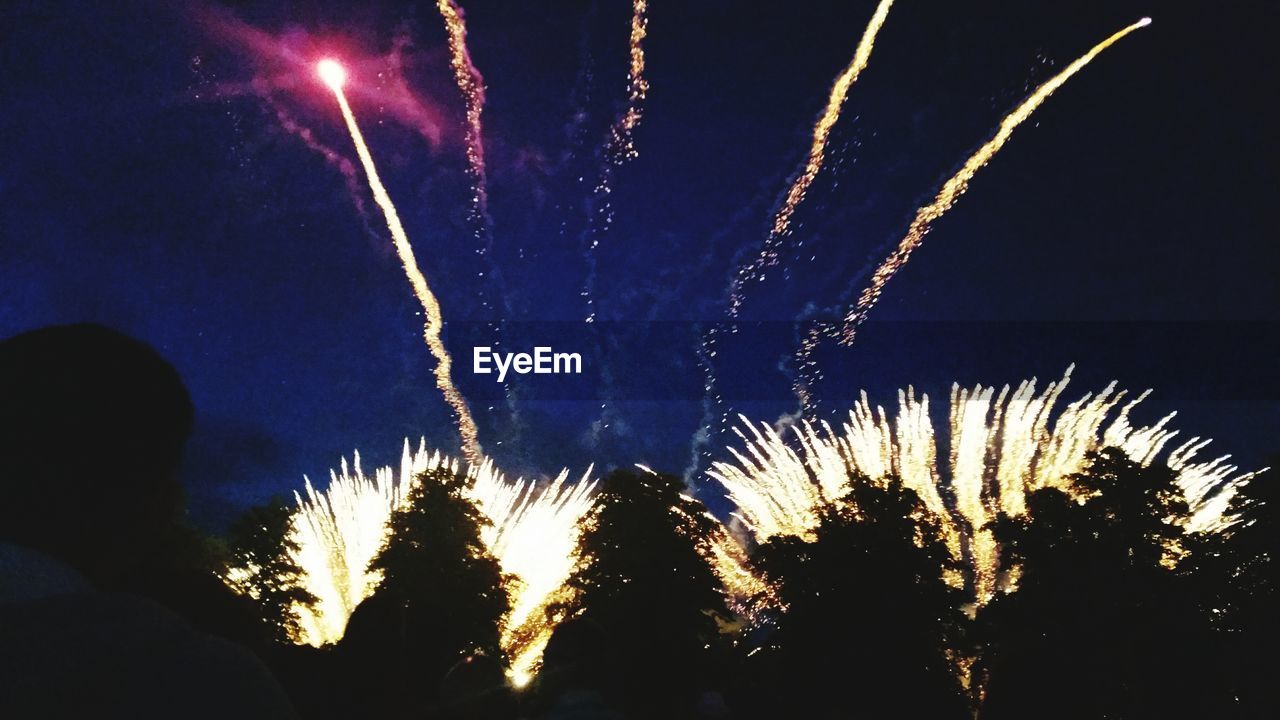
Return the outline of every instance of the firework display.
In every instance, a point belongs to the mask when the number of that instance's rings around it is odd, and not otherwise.
[[[444,321],[439,303],[420,268],[395,206],[382,183],[371,155],[343,90],[347,77],[346,72],[336,60],[326,59],[317,64],[317,72],[336,98],[365,172],[375,201],[382,210],[397,251],[414,292],[424,311],[424,338],[436,362],[434,372],[437,386],[454,412],[462,442],[463,455],[471,464],[479,463],[481,459],[477,428],[467,404],[452,380],[452,359],[441,338]]]
[[[0,180],[5,225],[35,236],[0,244],[1,325],[0,436],[11,462],[0,534],[0,717],[62,716],[60,703],[143,717],[161,703],[224,700],[248,716],[268,705],[306,717],[922,717],[982,719],[1274,716],[1278,500],[1271,486],[1275,285],[1270,281],[1264,115],[1236,77],[1262,54],[1237,34],[1274,26],[1255,11],[1166,9],[1156,24],[1141,7],[1043,8],[921,6],[877,0],[846,5],[716,6],[636,0],[553,9],[438,0],[426,10],[385,3],[53,11],[0,10],[35,36],[10,42],[24,69],[0,95],[16,119]],[[95,50],[79,63],[38,46],[66,36]],[[407,437],[387,464],[343,451]],[[133,703],[115,707],[66,684],[86,678]],[[958,236],[922,249],[931,232]]]
[[[1177,482],[1189,509],[1185,516],[1172,519],[1189,532],[1221,532],[1237,521],[1228,511],[1232,496],[1258,473],[1241,471],[1222,457],[1203,462],[1195,457],[1210,441],[1192,437],[1170,448],[1178,431],[1169,429],[1172,413],[1150,426],[1133,426],[1129,414],[1149,393],[1132,397],[1112,384],[1058,409],[1057,404],[1070,379],[1069,371],[1038,394],[1034,378],[1015,387],[952,387],[943,458],[929,409],[929,398],[909,388],[899,392],[896,417],[871,404],[865,393],[839,429],[807,420],[792,428],[792,440],[767,425],[756,426],[745,419],[737,432],[745,446],[731,449],[734,460],[716,462],[708,474],[723,485],[754,540],[761,542],[778,535],[812,536],[824,506],[840,502],[858,477],[877,484],[897,482],[915,492],[929,512],[939,520],[950,552],[971,567],[973,599],[982,604],[996,591],[1000,570],[998,556],[989,525],[1000,514],[1017,517],[1027,513],[1026,495],[1046,486],[1073,493],[1070,477],[1084,470],[1088,452],[1117,447],[1140,465],[1161,461],[1177,473]]]
[[[365,476],[357,452],[350,466],[344,458],[338,471],[332,471],[328,488],[317,492],[308,479],[304,496],[298,496],[292,538],[298,548],[293,557],[303,572],[301,585],[318,599],[316,603],[297,607],[302,632],[296,640],[316,646],[338,642],[356,605],[376,591],[381,578],[368,567],[386,540],[391,514],[402,505],[415,478],[429,471],[465,472],[469,480],[468,495],[489,522],[482,530],[482,540],[505,572],[516,578],[510,589],[514,604],[501,629],[504,648],[511,656],[511,676],[520,685],[530,679],[553,628],[543,611],[561,590],[576,562],[579,524],[590,509],[593,486],[590,468],[578,482],[570,482],[567,469],[542,486],[519,479],[509,482],[488,458],[464,470],[458,461],[428,450],[423,441],[415,452],[406,441],[398,472],[386,465]]]

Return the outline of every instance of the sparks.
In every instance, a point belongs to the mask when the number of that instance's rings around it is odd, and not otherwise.
[[[492,523],[482,531],[482,538],[505,572],[517,579],[510,589],[512,601],[511,611],[503,621],[501,643],[510,660],[509,675],[517,686],[527,684],[541,665],[542,653],[557,623],[548,618],[546,611],[553,602],[565,599],[566,584],[578,560],[578,540],[582,522],[593,506],[595,482],[590,479],[591,467],[577,483],[568,483],[568,471],[564,470],[539,491],[524,481],[506,482],[490,463],[478,476],[470,495]]]
[[[588,270],[581,294],[587,304],[585,322],[592,323],[596,320],[595,290],[597,273],[597,250],[602,237],[607,233],[613,222],[612,196],[612,183],[614,168],[638,157],[633,134],[643,118],[644,103],[650,86],[644,75],[646,60],[643,42],[648,33],[647,0],[633,0],[629,47],[629,58],[626,107],[611,126],[604,148],[604,161],[588,207],[588,224],[582,239]]]
[[[434,370],[436,384],[454,413],[462,443],[462,453],[467,462],[477,466],[482,461],[482,453],[478,440],[478,431],[467,404],[453,382],[451,372],[451,358],[441,338],[443,319],[438,301],[419,267],[395,206],[381,181],[371,155],[343,90],[346,74],[336,61],[325,59],[318,64],[317,71],[335,96],[366,174],[375,201],[384,213],[387,226],[412,288],[424,311],[424,339],[436,362]]]
[[[349,617],[359,603],[372,594],[381,581],[381,575],[369,571],[368,566],[385,541],[387,524],[392,514],[403,502],[409,487],[402,476],[398,482],[389,468],[380,468],[370,477],[363,474],[358,451],[350,466],[344,457],[339,471],[332,471],[328,488],[321,493],[306,478],[304,495],[295,494],[298,509],[294,516],[291,538],[298,548],[292,558],[302,571],[301,585],[318,600],[314,605],[294,607],[299,619],[299,635],[295,640],[318,647],[341,640]],[[447,459],[437,455],[427,460],[426,465],[443,466]]]
[[[493,254],[492,221],[489,214],[488,184],[482,118],[485,102],[484,79],[472,59],[467,44],[467,28],[462,10],[454,0],[438,0],[437,4],[446,28],[450,53],[450,65],[465,106],[464,139],[472,192],[469,213],[477,242],[476,253],[486,260],[489,279],[498,285],[500,276]],[[487,295],[481,295],[481,302],[488,309],[492,305]],[[503,291],[500,286],[496,288],[500,297]]]
[[[731,317],[736,316],[744,300],[742,288],[749,279],[762,280],[765,267],[775,265],[778,260],[778,247],[781,240],[790,230],[792,218],[823,166],[829,136],[839,118],[849,91],[869,62],[876,38],[888,15],[893,0],[882,0],[868,23],[851,62],[837,78],[831,89],[826,107],[814,126],[812,142],[804,168],[795,177],[775,217],[770,231],[757,257],[752,263],[741,268],[731,283],[729,311]]]
[[[1227,511],[1231,499],[1257,472],[1242,473],[1224,457],[1202,462],[1194,457],[1209,442],[1195,437],[1165,452],[1177,432],[1168,428],[1172,414],[1149,426],[1133,426],[1129,414],[1148,394],[1131,398],[1113,383],[1055,412],[1055,407],[1070,379],[1070,367],[1064,377],[1037,394],[1034,378],[1014,388],[952,387],[948,428],[950,455],[940,464],[927,396],[900,390],[896,420],[862,396],[839,431],[824,423],[804,422],[794,428],[794,444],[767,425],[757,426],[745,420],[737,432],[745,449],[729,448],[734,460],[714,463],[708,475],[723,485],[738,508],[736,515],[759,543],[780,534],[811,538],[823,506],[840,501],[848,493],[851,472],[883,485],[893,477],[917,494],[928,512],[939,520],[945,541],[957,561],[969,563],[975,602],[984,603],[999,587],[998,549],[987,525],[1001,513],[1016,517],[1027,514],[1026,495],[1046,486],[1076,493],[1066,478],[1083,470],[1089,452],[1112,446],[1140,464],[1149,465],[1163,455],[1189,508],[1186,516],[1172,519],[1187,532],[1221,532],[1238,520]]]
[[[643,117],[643,105],[649,89],[649,84],[644,75],[646,59],[643,42],[647,34],[647,0],[634,0],[629,41],[629,58],[627,90],[628,94],[627,108],[612,127],[608,153],[612,162],[620,164],[637,156],[633,136]]]
[[[873,274],[871,282],[845,317],[841,341],[845,346],[852,343],[858,327],[879,299],[888,281],[903,267],[931,229],[933,223],[945,214],[965,192],[976,173],[990,161],[1008,141],[1017,127],[1031,116],[1045,100],[1103,51],[1132,32],[1150,24],[1150,18],[1145,18],[1115,33],[1095,46],[1052,78],[1041,85],[1025,100],[1002,120],[995,135],[968,158],[957,173],[944,184],[932,202],[919,209],[898,247],[882,263]]]
[[[298,642],[318,646],[339,642],[355,606],[375,592],[382,578],[367,568],[387,538],[389,518],[404,502],[415,479],[427,471],[465,472],[469,480],[467,495],[490,522],[481,531],[482,542],[514,582],[508,587],[513,605],[501,628],[501,643],[510,660],[509,675],[517,686],[528,682],[540,666],[542,653],[557,623],[545,614],[546,607],[560,599],[578,558],[577,546],[581,524],[593,506],[595,485],[590,467],[578,482],[570,482],[567,469],[541,487],[521,479],[509,481],[487,457],[476,465],[464,466],[456,460],[427,449],[423,440],[415,452],[406,440],[398,473],[388,466],[365,476],[357,452],[350,464],[344,458],[325,491],[317,491],[307,479],[304,495],[298,495],[291,540],[299,547],[292,557],[302,570],[302,586],[318,599],[314,606],[294,608],[300,617]],[[227,576],[234,589],[236,578],[246,573],[235,568]]]

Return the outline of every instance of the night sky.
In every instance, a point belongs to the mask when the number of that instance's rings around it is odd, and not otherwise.
[[[471,54],[488,87],[484,119],[494,251],[505,292],[498,295],[469,220],[462,102],[449,67],[445,33],[433,2],[305,2],[204,4],[8,2],[0,14],[0,337],[52,323],[96,320],[152,342],[183,373],[199,415],[183,472],[195,522],[217,528],[242,507],[300,488],[359,447],[366,467],[395,460],[406,435],[452,451],[458,442],[422,340],[419,311],[357,164],[353,185],[338,166],[356,159],[332,96],[313,76],[313,62],[329,54],[348,64],[350,99],[426,273],[442,302],[457,378],[479,421],[482,445],[511,473],[531,475],[640,463],[684,473],[704,409],[698,337],[724,314],[730,271],[764,239],[781,194],[807,152],[813,121],[859,40],[875,2],[650,2],[647,54],[650,92],[635,139],[640,157],[613,171],[609,227],[595,256],[598,323],[584,325],[588,228],[605,136],[625,101],[629,2],[466,2]],[[798,212],[779,267],[747,297],[743,326],[713,364],[729,408],[768,422],[796,409],[782,362],[794,348],[795,319],[828,307],[899,239],[914,212],[1031,89],[1109,34],[1149,14],[1155,23],[1108,50],[1052,97],[1018,132],[896,278],[852,347],[821,351],[826,380],[816,388],[822,417],[840,417],[861,388],[891,407],[896,388],[912,384],[942,401],[951,383],[1050,381],[1076,362],[1069,400],[1115,379],[1130,390],[1155,389],[1136,417],[1149,422],[1178,409],[1176,425],[1251,469],[1279,449],[1280,249],[1272,215],[1278,189],[1273,3],[943,3],[903,0],[894,7],[830,141],[826,167]],[[501,319],[507,344],[583,353],[584,375],[517,378],[508,399],[493,377],[470,374],[471,347],[494,336],[488,322]],[[715,489],[695,479],[714,507]]]

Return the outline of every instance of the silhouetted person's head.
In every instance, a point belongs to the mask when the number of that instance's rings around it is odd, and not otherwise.
[[[609,657],[611,643],[608,634],[596,622],[584,617],[574,617],[566,620],[556,627],[544,650],[541,676],[544,690],[554,695],[566,689],[583,688],[602,690],[609,681],[613,672]]]
[[[445,718],[467,718],[473,720],[499,720],[516,717],[518,713],[518,703],[506,679],[502,663],[482,654],[470,654],[454,665],[447,673],[441,683],[440,692],[442,704],[440,715]]]
[[[0,538],[35,548],[65,560],[94,578],[108,577],[128,563],[136,551],[175,521],[181,510],[181,489],[174,475],[194,417],[190,398],[175,369],[148,345],[98,325],[83,324],[36,329],[0,343]]]

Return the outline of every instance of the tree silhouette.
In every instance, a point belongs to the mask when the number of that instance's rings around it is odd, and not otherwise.
[[[441,468],[418,475],[403,507],[392,514],[387,541],[370,566],[384,575],[378,590],[354,611],[339,649],[346,678],[351,682],[353,708],[362,715],[383,716],[420,709],[438,703],[440,684],[451,667],[476,653],[501,662],[500,622],[510,608],[505,576],[481,540],[481,530],[488,521],[465,495],[466,477]]]
[[[985,643],[981,671],[985,683],[984,720],[1031,717],[1088,720],[1094,718],[1231,717],[1231,702],[1213,652],[1212,640],[1186,576],[1171,569],[1169,560],[1180,544],[1183,532],[1168,520],[1186,511],[1171,470],[1162,466],[1142,467],[1114,448],[1092,454],[1087,469],[1070,480],[1089,497],[1082,503],[1055,489],[1043,489],[1029,496],[1027,517],[1001,519],[995,527],[1005,567],[1017,567],[1016,592],[998,596],[979,614],[979,628]]]
[[[1217,655],[1232,683],[1234,694],[1239,700],[1240,716],[1250,718],[1273,717],[1280,709],[1280,687],[1275,680],[1280,674],[1280,656],[1276,652],[1280,638],[1280,516],[1280,490],[1275,469],[1252,480],[1231,502],[1231,511],[1239,515],[1241,521],[1224,534],[1207,534],[1197,539],[1185,571],[1197,585],[1196,597],[1201,600],[1201,611],[1213,622],[1217,644]],[[1280,463],[1280,456],[1270,462],[1273,468]]]
[[[785,609],[764,651],[751,658],[750,675],[768,689],[750,704],[763,716],[964,718],[966,706],[956,668],[946,652],[957,645],[961,621],[957,591],[947,586],[941,577],[952,564],[939,532],[913,492],[892,481],[882,488],[862,478],[853,478],[850,495],[827,507],[811,541],[792,536],[773,537],[753,554],[757,565],[776,586]]]
[[[232,583],[256,602],[274,640],[288,643],[297,635],[299,619],[296,606],[313,604],[317,599],[300,585],[302,570],[292,556],[300,549],[291,536],[293,511],[276,497],[268,503],[250,508],[233,523],[228,534],[230,567],[241,569],[244,574],[231,577]]]
[[[596,508],[581,539],[582,564],[569,581],[576,594],[568,609],[598,629],[605,641],[600,661],[609,667],[599,676],[612,679],[611,688],[596,688],[608,692],[612,702],[624,704],[642,713],[674,716],[691,709],[696,691],[711,681],[713,651],[718,644],[717,617],[727,616],[720,582],[699,551],[715,527],[702,505],[681,495],[686,488],[677,477],[617,469],[603,478]]]
[[[232,640],[262,655],[274,644],[271,631],[262,621],[261,613],[255,601],[232,590],[221,578],[230,561],[230,550],[224,539],[209,535],[186,523],[176,522],[153,530],[152,542],[136,549],[126,566],[108,581],[102,583],[102,588],[148,597],[180,615],[200,631]]]

